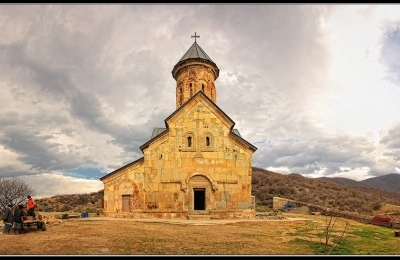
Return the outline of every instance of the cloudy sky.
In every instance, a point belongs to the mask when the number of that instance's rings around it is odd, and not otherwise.
[[[293,172],[309,177],[345,177],[357,180],[400,172],[400,5],[341,5],[337,4],[317,5],[193,5],[134,5],[1,5],[0,9],[0,177],[19,177],[29,182],[38,197],[91,192],[103,189],[103,185],[99,178],[143,156],[139,147],[149,140],[154,127],[165,127],[164,120],[175,111],[175,91],[176,83],[171,74],[172,69],[194,42],[193,34],[201,35],[196,41],[221,70],[215,83],[217,90],[217,104],[234,122],[242,137],[258,148],[253,157],[253,165],[285,174]]]

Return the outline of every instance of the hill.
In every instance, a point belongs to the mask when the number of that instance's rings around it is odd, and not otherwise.
[[[308,178],[296,173],[286,175],[254,167],[253,166],[252,193],[256,199],[257,209],[272,210],[272,197],[281,197],[322,206],[332,207],[335,206],[338,210],[363,214],[375,214],[381,208],[382,204],[400,205],[400,192],[391,191],[390,189],[400,190],[400,188],[396,189],[400,183],[400,174],[391,174],[373,178],[362,181],[356,181],[344,178]],[[47,198],[36,199],[39,209],[46,212],[84,212],[82,211],[94,212],[98,209],[97,206],[98,201],[103,198],[103,190],[87,194],[58,195]]]
[[[57,195],[47,198],[36,199],[35,201],[37,205],[39,211],[50,212],[75,212],[77,213],[86,211],[90,213],[96,212],[98,209],[98,204],[100,199],[103,199],[104,192],[105,191],[101,190],[97,192],[79,194]]]
[[[359,187],[364,186],[361,182],[346,178],[338,177],[328,178],[330,177],[322,177],[318,178],[314,178],[317,180],[321,180],[324,181],[338,183],[336,184],[347,186],[357,186]],[[373,187],[375,186],[371,186],[369,187]]]
[[[333,182],[343,185],[349,186],[368,187],[375,188],[388,191],[399,192],[400,190],[400,174],[395,173],[391,173],[391,174],[384,175],[382,176],[369,178],[361,181],[357,181],[346,178],[331,178],[325,177],[317,178],[317,179],[326,181]]]
[[[256,198],[256,202],[257,206],[265,206],[272,209],[272,198],[276,196],[327,207],[336,207],[339,211],[354,212],[364,214],[373,214],[380,209],[382,203],[396,205],[400,205],[400,193],[372,187],[361,186],[366,182],[359,182],[343,178],[321,179],[316,179],[304,177],[298,174],[293,174],[285,175],[258,168],[253,167],[252,193]],[[379,181],[370,180],[367,184],[372,185],[379,183],[381,187],[385,187],[385,181],[394,181],[392,175],[387,178],[382,177],[376,177]],[[387,185],[387,187],[395,187],[395,183],[391,186]],[[341,184],[334,182],[339,181]]]
[[[395,173],[391,173],[386,175],[367,179],[359,182],[363,186],[372,187],[384,190],[399,192],[400,190],[400,174]]]

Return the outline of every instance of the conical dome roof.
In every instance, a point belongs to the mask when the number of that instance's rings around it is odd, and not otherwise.
[[[215,78],[214,79],[218,78],[219,74],[219,69],[216,64],[206,53],[206,52],[197,44],[196,39],[192,45],[177,63],[174,67],[172,71],[172,72],[174,79],[179,70],[188,65],[191,61],[200,62],[204,64],[209,64],[205,66],[211,66],[214,73]],[[198,36],[191,36],[194,37],[200,37]]]
[[[205,52],[197,43],[196,40],[192,45],[179,61],[178,63],[184,61],[188,59],[202,59],[207,60],[215,64],[211,59]]]

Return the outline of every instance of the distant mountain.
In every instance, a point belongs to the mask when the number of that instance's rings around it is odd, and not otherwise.
[[[370,178],[359,182],[364,186],[371,187],[385,190],[389,191],[400,192],[400,174],[395,173],[391,173],[386,175]]]
[[[253,167],[252,174],[252,195],[255,196],[256,203],[256,207],[260,208],[272,208],[273,204],[273,197],[279,197],[286,198],[316,205],[334,207],[341,211],[354,212],[362,214],[372,214],[381,210],[382,204],[400,205],[400,174],[390,174],[383,176],[371,178],[363,181],[357,181],[346,178],[308,178],[296,173],[287,175],[274,172],[259,168]]]
[[[400,192],[400,174],[395,173],[392,173],[385,175],[371,178],[360,181],[357,181],[346,178],[340,178],[336,177],[334,178],[324,177],[316,178],[316,179],[325,181],[332,182],[342,185],[348,186],[363,187],[369,187],[383,190],[387,191]]]
[[[315,178],[316,180],[320,180],[329,182],[333,182],[338,184],[341,185],[350,186],[354,186],[359,187],[364,186],[360,181],[356,181],[351,179],[340,177],[331,177],[333,178],[327,177],[321,177],[319,178]],[[370,187],[369,185],[368,187]]]

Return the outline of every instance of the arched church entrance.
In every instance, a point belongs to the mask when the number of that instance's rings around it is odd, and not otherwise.
[[[188,181],[190,202],[189,205],[189,211],[193,211],[198,212],[198,211],[205,212],[212,207],[211,206],[212,200],[213,202],[212,195],[211,184],[210,180],[206,177],[202,175],[195,175]]]

